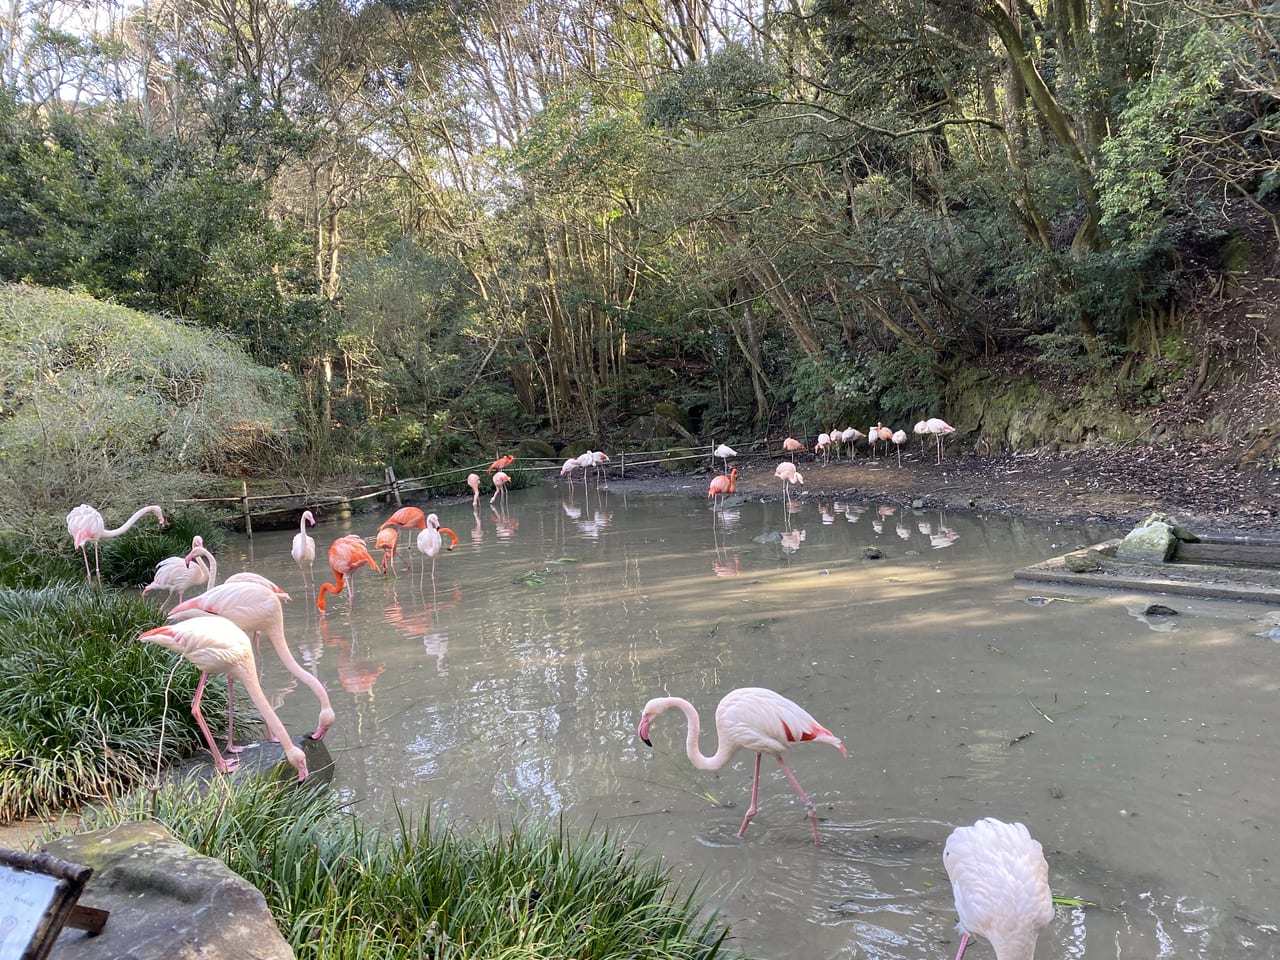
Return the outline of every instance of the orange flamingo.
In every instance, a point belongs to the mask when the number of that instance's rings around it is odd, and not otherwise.
[[[377,532],[375,543],[375,549],[380,549],[383,554],[381,565],[382,573],[387,574],[389,564],[391,572],[395,573],[394,559],[398,548],[398,526],[385,526]]]
[[[504,455],[492,462],[487,468],[487,472],[492,474],[496,471],[502,470],[513,463],[515,458],[513,455]]]
[[[70,511],[67,516],[67,530],[73,539],[74,549],[80,550],[84,558],[87,580],[93,580],[95,573],[101,585],[98,540],[106,538],[114,538],[127,532],[136,522],[149,513],[155,515],[161,527],[166,524],[160,505],[150,505],[138,509],[119,527],[107,530],[102,514],[96,509],[86,504],[81,504]],[[87,544],[93,542],[95,552],[94,575],[90,573],[87,557]]]
[[[379,526],[379,532],[388,528],[404,528],[421,530],[425,528],[426,522],[425,514],[419,507],[400,507],[385,521]],[[408,570],[412,565],[411,561],[412,555],[411,551],[407,551],[408,561]]]
[[[1052,922],[1054,908],[1042,846],[1021,823],[1006,823],[994,818],[984,818],[969,826],[958,827],[948,837],[942,859],[951,883],[962,936],[956,960],[961,960],[971,936],[982,936],[992,944],[997,960],[1032,960],[1040,929]]]
[[[326,609],[326,593],[342,594],[346,586],[346,578],[363,565],[378,570],[378,564],[369,553],[361,537],[356,534],[350,534],[334,541],[328,552],[329,563],[335,579],[335,584],[326,583],[321,585],[317,599],[317,608],[322,614]],[[354,587],[352,586],[352,599],[354,596]]]
[[[730,761],[739,749],[755,750],[756,758],[750,805],[737,834],[741,839],[757,810],[761,758],[765,753],[774,757],[804,804],[816,846],[820,843],[815,807],[782,757],[782,753],[795,744],[810,741],[835,745],[843,755],[847,752],[839,738],[821,725],[799,705],[772,690],[755,687],[733,689],[719,702],[715,716],[718,745],[714,755],[702,755],[699,743],[701,726],[698,713],[689,701],[679,697],[653,698],[645,704],[637,731],[640,739],[647,745],[652,746],[649,736],[652,721],[672,706],[683,711],[688,722],[686,752],[695,769],[706,771],[718,770]]]
[[[793,453],[802,452],[806,449],[801,442],[791,437],[787,437],[783,442],[782,446],[785,453]]]
[[[735,466],[728,475],[718,475],[711,480],[709,488],[708,497],[713,499],[713,507],[718,503],[722,505],[723,497],[734,493],[736,480],[738,472]]]
[[[209,615],[165,625],[143,632],[138,638],[144,642],[157,644],[182,655],[202,671],[191,709],[213,756],[216,769],[222,773],[232,772],[238,765],[238,758],[222,758],[199,707],[209,674],[225,674],[229,680],[239,680],[264,719],[268,730],[281,743],[287,760],[297,772],[299,782],[308,776],[306,760],[302,750],[295,744],[264,693],[258,680],[250,639],[244,631],[225,617]]]

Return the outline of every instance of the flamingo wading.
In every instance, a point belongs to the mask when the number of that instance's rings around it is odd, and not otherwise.
[[[724,696],[716,709],[715,720],[718,742],[716,752],[710,756],[702,754],[699,744],[701,728],[699,715],[690,702],[680,697],[663,697],[651,699],[644,707],[637,731],[639,738],[647,745],[652,746],[649,736],[652,721],[672,707],[682,710],[688,722],[686,749],[690,761],[696,769],[706,771],[718,770],[731,760],[739,749],[756,751],[756,758],[750,805],[736,836],[742,837],[757,810],[761,757],[766,754],[774,757],[804,804],[815,844],[820,844],[815,807],[782,757],[782,753],[795,744],[808,741],[833,744],[845,755],[845,747],[837,736],[822,726],[802,707],[772,690],[756,687],[744,687],[733,690]]]
[[[1048,866],[1041,846],[1022,823],[1006,823],[994,818],[984,818],[969,826],[959,827],[951,833],[944,848],[943,863],[951,883],[962,936],[956,960],[960,960],[971,936],[982,936],[990,942],[998,960],[1032,960],[1039,931],[1051,922],[1054,911],[1048,876]]]
[[[298,565],[303,576],[304,588],[314,588],[314,561],[316,549],[315,540],[308,534],[306,529],[308,524],[315,525],[315,519],[311,511],[307,510],[302,513],[299,523],[299,532],[294,536],[291,546],[291,556]],[[310,574],[310,582],[307,581]]]
[[[346,579],[357,569],[362,566],[379,569],[378,564],[369,553],[363,539],[357,534],[349,534],[334,541],[328,552],[329,563],[334,576],[335,582],[320,585],[317,600],[317,609],[323,614],[326,609],[326,593],[341,594],[346,587]],[[351,589],[352,599],[354,596],[354,585]]]

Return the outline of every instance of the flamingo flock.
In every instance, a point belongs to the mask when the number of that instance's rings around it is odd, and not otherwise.
[[[191,708],[218,771],[230,774],[237,766],[229,716],[224,756],[199,707],[208,677],[222,674],[245,689],[301,781],[308,776],[306,760],[265,695],[257,678],[254,641],[264,633],[286,669],[315,695],[319,708],[312,738],[321,739],[337,719],[324,683],[294,659],[285,636],[283,606],[290,596],[270,581],[251,573],[239,573],[218,585],[216,561],[197,535],[188,554],[164,559],[143,593],[166,591],[161,607],[177,598],[165,626],[143,632],[138,639],[172,650],[202,670]],[[942,861],[952,887],[961,938],[956,960],[961,960],[973,937],[986,938],[999,960],[1032,960],[1039,932],[1053,920],[1053,904],[1043,850],[1024,825],[988,818],[955,829],[946,840]],[[678,696],[656,696],[643,705],[635,733],[650,748],[655,722],[666,711],[676,709],[686,717],[685,754],[695,771],[720,771],[741,751],[755,754],[750,799],[736,834],[742,840],[758,812],[762,758],[773,757],[800,801],[815,846],[822,844],[816,806],[783,756],[804,743],[830,745],[847,757],[845,742],[796,702],[769,688],[751,686],[732,689],[722,697],[715,711],[715,752],[702,753],[700,713],[688,700]],[[333,582],[320,584],[315,606],[323,615],[331,596],[355,596],[354,574],[363,567],[393,574],[401,530],[416,531],[416,550],[431,561],[433,582],[437,557],[458,547],[458,536],[434,514],[409,506],[392,513],[378,528],[374,547],[383,553],[379,564],[358,533],[334,538],[327,552]],[[84,559],[87,579],[99,578],[97,540],[122,535],[148,513],[165,522],[159,506],[143,507],[116,529],[107,529],[98,511],[83,504],[68,515],[68,531]],[[820,433],[811,452],[815,460],[854,456],[856,441],[865,438],[874,459],[880,446],[893,442],[900,466],[907,432],[877,423],[864,434],[851,428]],[[315,541],[307,531],[317,523],[312,511],[304,511],[290,551],[309,590],[314,584]],[[718,444],[712,454],[726,469],[710,481],[707,495],[717,511],[735,490],[740,469],[728,465],[739,454],[726,444]],[[810,451],[790,436],[781,445],[787,458],[774,466],[785,503],[804,480],[793,457]],[[559,474],[572,485],[579,470],[584,483],[610,459],[604,453],[590,452],[565,460]],[[490,502],[506,505],[512,455],[495,458],[486,471],[493,490]],[[944,438],[956,429],[936,417],[916,423],[913,433],[935,439],[935,464],[944,461]],[[482,477],[472,472],[466,478],[473,509],[478,509]],[[87,544],[95,546],[94,569],[88,565]],[[187,600],[185,593],[202,588],[203,592]]]

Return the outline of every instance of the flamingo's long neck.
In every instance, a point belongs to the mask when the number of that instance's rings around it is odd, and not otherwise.
[[[119,527],[114,529],[104,530],[101,536],[108,538],[119,536],[127,531],[139,520],[145,515],[149,513],[153,513],[157,515],[162,525],[163,523],[163,516],[159,506],[151,505],[139,509]]]
[[[697,711],[689,701],[678,697],[666,698],[666,703],[663,709],[674,706],[680,709],[687,719],[688,727],[686,742],[686,750],[689,760],[696,769],[707,771],[718,770],[728,762],[737,750],[737,746],[730,742],[726,742],[723,736],[718,735],[717,752],[710,756],[702,754],[699,743],[701,730],[701,722]]]
[[[207,578],[205,592],[213,588],[217,582],[217,561],[213,554],[202,545],[193,547],[186,557],[197,562],[202,558],[207,562]]]
[[[318,609],[323,612],[327,606],[326,593],[341,594],[345,587],[345,579],[344,575],[341,571],[334,569],[335,584],[324,583],[320,587],[317,602]]]

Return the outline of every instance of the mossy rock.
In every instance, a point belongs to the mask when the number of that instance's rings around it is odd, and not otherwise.
[[[672,421],[680,426],[686,433],[691,431],[691,421],[687,410],[677,404],[670,402],[659,402],[654,405],[654,416]]]
[[[518,445],[516,455],[518,459],[538,459],[553,460],[557,459],[555,448],[547,442],[535,439],[525,439]]]

